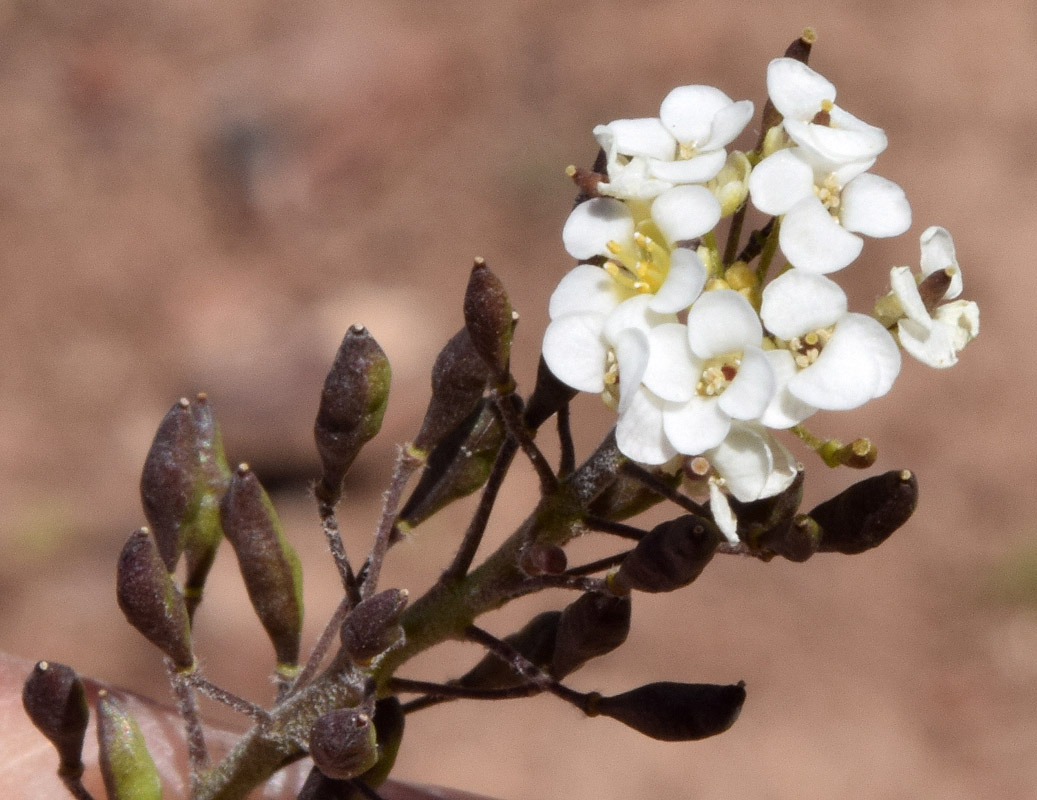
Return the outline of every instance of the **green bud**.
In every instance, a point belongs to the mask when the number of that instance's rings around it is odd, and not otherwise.
[[[189,669],[195,664],[190,641],[190,623],[183,596],[166,570],[155,543],[145,527],[133,533],[122,550],[117,567],[117,595],[118,603],[130,624],[170,658],[179,670]]]
[[[310,755],[318,769],[326,776],[338,780],[347,780],[357,777],[374,766],[378,758],[376,731],[371,719],[366,713],[350,708],[331,711],[318,717],[311,730],[309,741]]]
[[[465,323],[474,347],[498,381],[505,380],[509,373],[510,350],[515,319],[509,299],[500,279],[490,271],[484,259],[477,258],[471,271],[464,300],[464,313]]]
[[[660,524],[643,537],[624,560],[617,572],[608,579],[615,591],[626,592],[633,590],[656,593],[673,591],[692,583],[711,560],[723,536],[711,520],[688,514]]]
[[[536,381],[533,392],[525,406],[523,414],[523,422],[532,430],[536,430],[548,419],[574,398],[579,392],[562,382],[556,377],[541,356],[538,366]]]
[[[367,665],[375,658],[403,642],[404,632],[399,622],[408,602],[408,591],[398,589],[389,589],[363,600],[352,609],[341,626],[340,634],[343,650],[355,664]]]
[[[413,443],[414,448],[423,452],[429,452],[468,418],[482,398],[489,380],[489,368],[476,350],[467,329],[463,328],[451,338],[438,355],[432,369],[432,395],[421,427]]]
[[[834,497],[811,510],[808,516],[820,526],[822,536],[819,548],[820,552],[838,552],[846,554],[857,554],[880,545],[911,516],[917,504],[918,494],[917,477],[907,469],[892,471],[857,482]]]
[[[630,626],[632,604],[629,595],[621,597],[592,592],[587,592],[563,610],[558,625],[554,651],[549,672],[558,681],[578,669],[589,660],[615,650],[626,640]]]
[[[109,800],[160,800],[162,795],[158,772],[139,727],[134,719],[118,700],[105,690],[101,690],[97,698],[99,758],[103,778]]]
[[[59,755],[60,761],[58,773],[64,778],[75,780],[81,776],[84,768],[81,758],[82,749],[89,718],[89,711],[82,683],[72,668],[55,662],[39,661],[24,683],[22,698],[23,705],[27,715],[36,727],[55,747]]]
[[[391,369],[385,353],[366,329],[360,325],[353,325],[345,335],[324,383],[314,429],[315,442],[323,465],[323,474],[316,488],[318,499],[332,504],[338,501],[344,476],[362,447],[380,430],[388,399],[391,377]]]
[[[241,573],[251,602],[275,649],[279,669],[296,665],[298,660],[303,613],[301,565],[294,549],[285,537],[278,517],[268,496],[247,464],[240,464],[221,503],[221,518],[224,531],[237,556]]]
[[[529,661],[541,669],[545,669],[550,665],[554,652],[557,631],[562,612],[556,610],[539,613],[521,629],[503,639]],[[516,687],[524,683],[524,679],[508,664],[492,653],[489,653],[469,671],[455,682],[459,686],[472,689],[500,689]]]
[[[400,513],[398,523],[412,529],[447,505],[476,491],[485,484],[504,438],[504,429],[492,403],[484,398],[463,423],[459,425],[432,450],[417,484]]]
[[[703,739],[726,731],[733,725],[740,713],[746,694],[743,682],[732,685],[690,684],[660,682],[646,685],[616,696],[606,697],[591,696],[588,702],[587,713],[592,716],[599,714],[611,717],[652,738],[664,741],[686,741]]]

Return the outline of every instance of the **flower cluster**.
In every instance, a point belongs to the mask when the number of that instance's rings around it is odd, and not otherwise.
[[[602,152],[598,174],[569,168],[584,192],[562,229],[564,247],[580,264],[563,278],[551,298],[542,355],[556,376],[575,390],[598,393],[618,412],[617,443],[623,453],[640,464],[663,465],[680,456],[703,456],[708,460],[713,504],[723,517],[727,493],[743,503],[771,497],[790,487],[797,473],[796,461],[769,431],[791,429],[807,437],[800,424],[819,410],[849,410],[888,393],[901,368],[901,349],[932,367],[946,367],[978,332],[978,306],[958,298],[963,287],[951,237],[943,228],[930,227],[921,236],[921,274],[896,266],[890,276],[891,291],[869,315],[850,311],[845,293],[829,276],[855,262],[863,248],[861,235],[892,238],[911,227],[911,209],[900,186],[869,171],[887,144],[886,134],[835,105],[836,88],[801,59],[786,57],[773,60],[767,69],[767,126],[755,150],[726,152],[755,114],[752,101],[735,101],[716,88],[698,85],[677,87],[663,100],[657,118],[618,120],[593,129]],[[749,202],[772,219],[738,249]],[[721,250],[714,230],[722,219],[730,219],[727,245]],[[721,526],[734,539],[733,523]]]

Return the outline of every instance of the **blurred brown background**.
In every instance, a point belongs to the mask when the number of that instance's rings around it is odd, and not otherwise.
[[[694,586],[673,596],[637,598],[634,631],[626,648],[579,673],[576,688],[617,691],[652,680],[747,681],[750,696],[738,725],[716,740],[678,745],[649,741],[609,720],[587,720],[551,698],[436,708],[412,717],[399,777],[459,786],[512,800],[531,798],[1031,798],[1037,782],[1037,532],[1033,520],[1034,270],[1034,127],[1037,120],[1037,12],[1029,2],[787,2],[780,4],[590,0],[483,3],[416,0],[199,3],[111,0],[82,4],[42,0],[0,5],[0,542],[0,648],[25,656],[65,661],[96,677],[164,697],[159,659],[123,622],[113,597],[114,560],[127,533],[142,522],[135,486],[154,428],[177,396],[208,390],[223,428],[230,459],[250,461],[271,489],[306,564],[310,641],[336,601],[336,580],[305,488],[316,467],[309,434],[323,372],[348,324],[367,323],[393,361],[395,388],[383,434],[356,465],[347,512],[350,551],[366,547],[395,443],[412,436],[425,403],[430,359],[461,322],[460,300],[472,256],[483,255],[507,284],[521,316],[516,373],[529,386],[552,287],[570,265],[558,238],[573,193],[562,169],[593,159],[592,125],[619,117],[653,115],[672,86],[703,82],[763,104],[765,65],[809,24],[821,34],[811,63],[839,86],[839,104],[889,132],[891,145],[874,170],[903,185],[916,222],[904,238],[869,243],[851,273],[857,310],[869,309],[894,264],[918,265],[917,235],[932,223],[954,233],[968,297],[982,305],[982,334],[950,373],[909,363],[891,394],[856,413],[816,418],[818,432],[877,440],[881,470],[909,466],[920,474],[923,501],[916,517],[882,549],[854,559],[822,555],[803,565],[719,559]],[[199,621],[199,651],[211,676],[258,700],[269,697],[268,649],[224,551]],[[388,578],[419,592],[453,549],[462,517],[431,522],[392,554]],[[479,656],[457,644],[407,667],[407,676],[445,680]],[[520,519],[536,482],[518,469],[491,530],[497,541]],[[610,425],[609,413],[592,397],[577,405],[584,454]],[[562,594],[532,598],[484,623],[502,635],[535,610],[566,603]],[[827,470],[803,450],[812,502],[858,476]]]

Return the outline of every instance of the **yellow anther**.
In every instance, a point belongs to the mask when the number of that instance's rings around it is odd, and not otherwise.
[[[831,112],[835,107],[834,103],[830,100],[826,99],[821,101],[821,110],[825,112]]]
[[[723,289],[729,289],[732,287],[727,282],[727,281],[721,278],[713,278],[708,280],[705,287],[705,291],[711,291]]]
[[[803,337],[803,341],[808,345],[812,347],[818,344],[820,340],[819,334],[815,331],[807,334]]]
[[[577,167],[574,165],[570,165],[565,168],[565,173],[567,177],[571,178],[575,175],[577,171]]]
[[[606,249],[611,253],[618,256],[622,252],[622,248],[620,244],[614,240],[610,240],[606,245]]]
[[[758,279],[755,271],[749,267],[745,262],[734,262],[725,272],[724,279],[730,287],[736,290],[740,290],[755,287],[758,283]]]

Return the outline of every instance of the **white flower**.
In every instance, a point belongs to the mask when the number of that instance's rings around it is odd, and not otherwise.
[[[767,72],[768,94],[774,106],[783,116],[783,127],[790,138],[817,158],[837,164],[873,160],[886,148],[887,139],[882,129],[868,125],[834,104],[836,90],[833,84],[802,62],[791,58],[778,58],[770,62]]]
[[[704,183],[714,177],[726,163],[726,146],[740,134],[754,113],[752,101],[735,102],[718,89],[700,84],[673,89],[661,103],[659,118],[626,119],[595,127],[594,134],[606,154],[608,182],[599,183],[598,190],[603,194],[624,198],[650,199],[675,186]]]
[[[887,301],[879,303],[879,314],[893,301],[899,341],[906,351],[921,362],[936,368],[948,368],[957,362],[957,354],[979,333],[979,310],[976,302],[953,299],[961,295],[963,284],[951,236],[944,228],[933,226],[925,230],[920,238],[921,252],[921,274],[917,280],[908,267],[893,267],[890,278],[892,292]],[[923,299],[923,288],[928,296]]]
[[[620,417],[617,427],[617,442],[622,453],[641,463],[662,463],[677,453],[696,456],[723,443],[734,420],[752,420],[760,416],[770,403],[776,384],[772,368],[762,350],[762,328],[758,316],[746,299],[732,289],[708,291],[697,299],[687,314],[687,324],[672,322],[649,327],[642,362],[637,365],[637,385],[631,398],[623,394],[635,385],[632,377],[628,383],[620,366],[621,394]]]
[[[857,233],[878,237],[896,236],[907,230],[911,223],[910,207],[902,189],[891,181],[866,172],[871,163],[867,161],[839,165],[814,159],[801,146],[778,151],[761,161],[748,177],[749,189],[754,205],[766,214],[783,215],[779,236],[779,245],[791,264],[803,270],[818,273],[834,272],[853,262],[861,252],[863,241]]]
[[[872,317],[848,312],[846,296],[838,285],[824,276],[793,269],[773,280],[763,291],[761,318],[768,331],[777,338],[782,346],[766,354],[777,377],[778,387],[775,397],[761,417],[762,424],[775,428],[787,428],[799,423],[817,409],[844,410],[855,408],[888,392],[900,371],[901,359],[895,341],[882,324]]]

